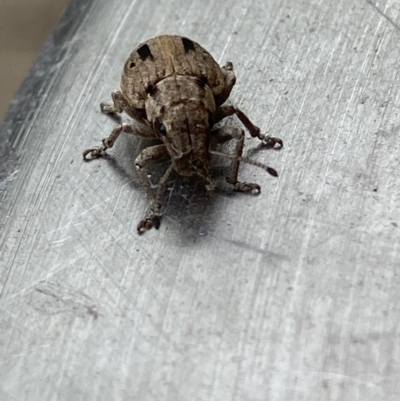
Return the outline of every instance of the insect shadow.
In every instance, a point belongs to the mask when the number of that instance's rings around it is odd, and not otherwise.
[[[212,176],[217,184],[217,190],[209,191],[205,188],[206,181],[196,176],[185,178],[173,172],[166,186],[166,190],[162,200],[164,213],[165,228],[177,234],[180,238],[180,242],[189,244],[194,242],[200,237],[204,236],[213,231],[218,220],[215,206],[221,196],[231,196],[234,192],[224,183],[224,179],[228,172],[228,165],[221,167],[219,162],[213,169]],[[115,145],[113,151],[106,154],[103,158],[124,183],[129,182],[129,187],[145,200],[146,197],[136,171],[135,159],[143,149],[158,142],[131,136],[124,136]],[[153,164],[149,169],[154,191],[161,176],[171,163],[167,158],[165,161]]]
[[[264,151],[266,150],[264,145],[262,144],[258,144],[257,146],[253,147],[247,151],[245,156],[248,158],[251,158],[260,152]],[[281,152],[283,148],[283,147],[276,147],[272,148],[267,149],[270,151],[277,152]]]

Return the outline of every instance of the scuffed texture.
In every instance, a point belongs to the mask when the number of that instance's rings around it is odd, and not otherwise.
[[[112,400],[169,401],[398,401],[400,392],[400,220],[400,84],[399,11],[395,1],[327,0],[177,1],[74,0],[20,92],[1,130],[0,297],[0,400],[5,401],[108,401]],[[239,79],[230,97],[267,131],[285,140],[283,151],[258,150],[258,139],[247,139],[248,156],[274,166],[280,174],[276,180],[248,165],[242,165],[242,177],[255,175],[263,190],[259,196],[208,194],[200,184],[176,179],[169,188],[167,215],[161,228],[138,238],[135,228],[148,203],[137,179],[133,159],[146,144],[132,136],[121,137],[109,158],[86,164],[81,161],[81,150],[113,130],[115,122],[99,113],[98,105],[114,89],[132,45],[165,32],[181,34],[209,49],[219,64],[232,59]]]

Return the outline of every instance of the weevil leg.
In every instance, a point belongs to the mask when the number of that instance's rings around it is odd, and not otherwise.
[[[256,137],[261,140],[263,144],[267,146],[272,148],[276,145],[283,147],[283,141],[279,138],[269,136],[265,134],[261,134],[259,127],[255,126],[245,114],[239,109],[231,105],[226,105],[218,108],[214,114],[214,122],[215,124],[219,122],[223,119],[229,116],[236,114],[236,115],[249,132],[252,137]]]
[[[102,112],[107,114],[118,113],[122,113],[127,107],[128,109],[128,104],[121,91],[117,90],[116,90],[111,93],[112,101],[113,99],[113,104],[102,102],[100,104],[100,108]]]
[[[231,62],[227,62],[221,69],[222,69],[224,76],[224,80],[225,84],[224,89],[221,94],[217,95],[215,98],[216,105],[219,106],[223,104],[228,98],[232,90],[232,89],[236,82],[236,78],[235,74],[233,70],[233,65]]]
[[[222,144],[226,142],[231,140],[235,140],[236,142],[234,153],[234,156],[241,157],[243,152],[245,136],[244,130],[240,128],[229,126],[225,126],[212,130],[211,135],[212,133],[211,148],[216,147],[217,144]],[[255,183],[251,183],[243,182],[238,181],[238,175],[240,164],[240,160],[236,159],[232,163],[230,176],[226,177],[226,181],[234,186],[235,190],[242,192],[247,192],[256,194],[260,193],[261,190],[259,185]]]
[[[106,150],[112,148],[115,142],[121,133],[122,132],[135,135],[149,140],[153,139],[157,139],[155,132],[148,127],[143,125],[136,126],[125,123],[123,123],[115,128],[108,137],[102,139],[103,146],[92,148],[86,149],[83,153],[83,158],[88,161],[102,156],[106,153]],[[90,154],[90,159],[86,156]]]
[[[168,155],[167,147],[163,144],[156,145],[143,149],[136,159],[135,163],[139,178],[144,189],[148,200],[149,200],[150,206],[149,212],[145,218],[139,222],[137,229],[138,233],[142,234],[153,227],[157,229],[159,228],[161,215],[161,205],[160,200],[165,182],[168,178],[171,171],[172,171],[172,167],[169,168],[160,181],[157,196],[155,196],[146,168],[148,164],[158,161]]]
[[[111,95],[113,102],[112,104],[104,102],[100,103],[100,108],[103,113],[109,114],[120,113],[124,112],[132,118],[138,122],[147,126],[148,126],[147,116],[146,115],[146,111],[142,109],[137,109],[129,105],[129,102],[126,100],[121,91],[116,90],[111,93]]]
[[[211,177],[208,169],[203,167],[199,167],[198,165],[197,169],[196,174],[200,177],[204,179],[207,183],[206,182],[205,187],[209,192],[215,191],[216,187],[216,184]]]
[[[108,137],[102,139],[103,145],[95,148],[91,148],[87,149],[83,152],[83,156],[84,160],[89,160],[97,158],[104,155],[107,149],[112,148],[115,142],[121,133],[122,132],[130,133],[134,133],[135,126],[125,123],[121,123],[123,124],[117,126],[111,133]],[[90,154],[90,158],[86,157]]]

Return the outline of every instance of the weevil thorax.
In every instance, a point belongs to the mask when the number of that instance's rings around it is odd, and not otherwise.
[[[155,86],[148,88],[148,94],[145,105],[148,120],[160,139],[166,146],[177,173],[184,176],[195,174],[207,176],[210,159],[208,150],[209,144],[209,133],[212,126],[212,117],[216,108],[213,93],[204,80],[194,77],[174,74],[158,82]]]

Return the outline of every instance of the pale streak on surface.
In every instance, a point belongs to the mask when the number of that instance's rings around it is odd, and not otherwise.
[[[380,11],[382,10],[371,0],[367,0],[365,1],[369,4],[383,17],[393,26],[398,30],[400,31],[400,26],[391,18],[386,14],[386,7],[384,11]]]

